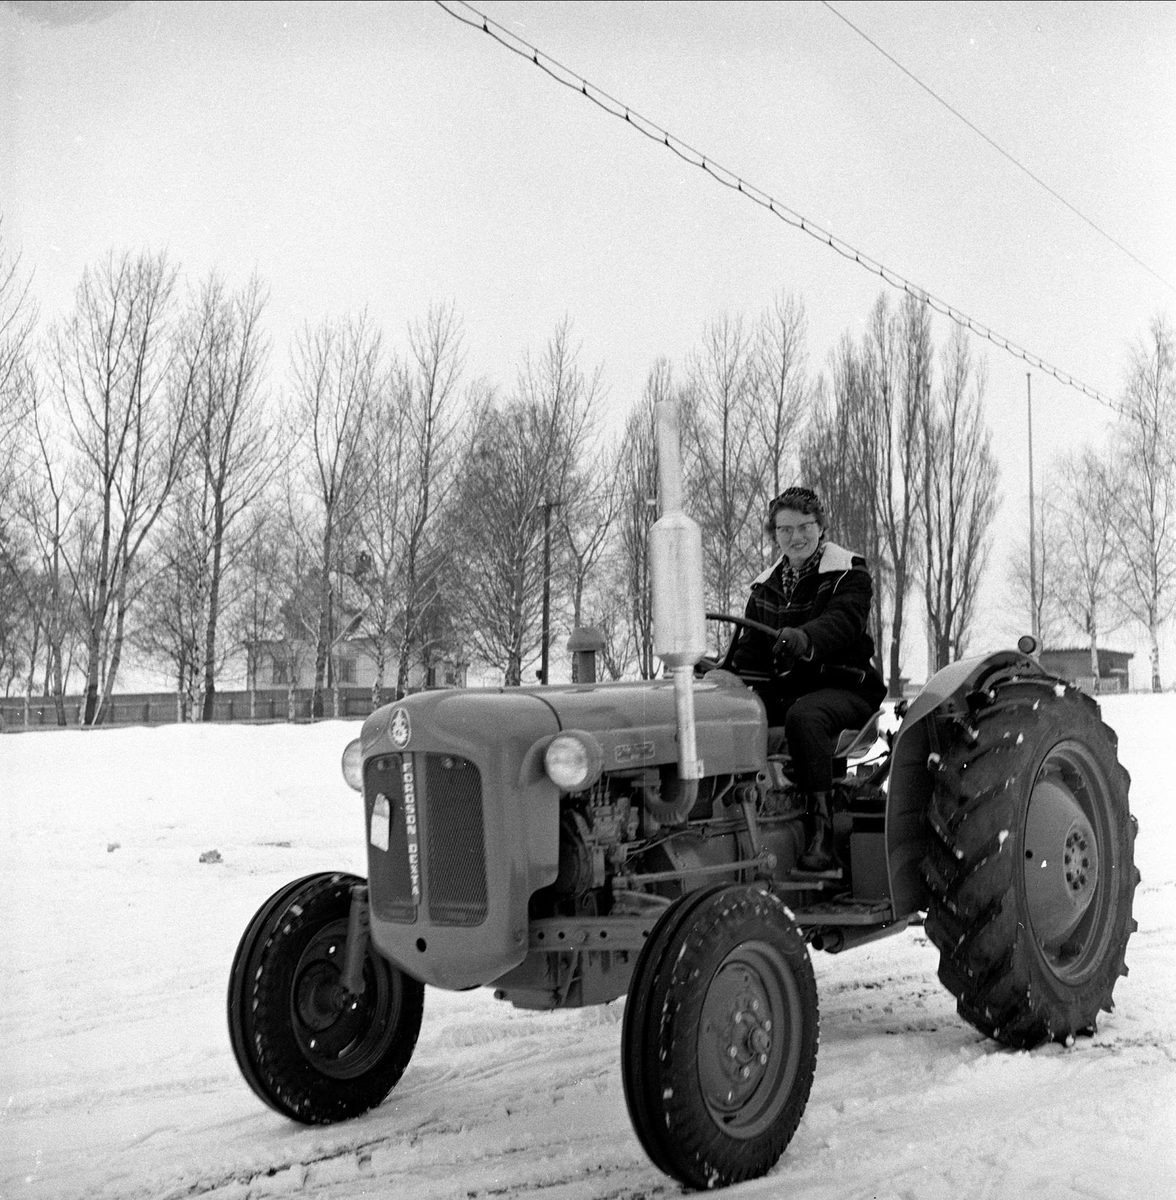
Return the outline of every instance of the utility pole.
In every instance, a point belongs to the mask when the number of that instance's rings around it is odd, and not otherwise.
[[[1040,650],[1040,624],[1037,592],[1036,563],[1035,506],[1033,459],[1031,381],[1031,374],[1027,372],[1028,454],[1029,478],[1029,506],[1031,633],[1038,641]]]

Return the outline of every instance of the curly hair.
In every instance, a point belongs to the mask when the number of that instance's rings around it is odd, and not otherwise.
[[[775,536],[775,522],[777,514],[782,510],[787,509],[814,517],[823,531],[828,527],[824,504],[817,492],[810,488],[802,486],[794,486],[788,488],[770,501],[764,526],[765,532],[770,536]]]

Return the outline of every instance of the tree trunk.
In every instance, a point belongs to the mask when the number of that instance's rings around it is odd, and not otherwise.
[[[371,704],[373,713],[380,706],[386,665],[386,652],[382,638],[377,642],[375,669],[375,674],[371,691]]]
[[[100,705],[94,717],[94,724],[100,724],[111,702],[114,686],[121,660],[121,655],[124,637],[126,609],[125,601],[120,597],[117,603],[117,611],[114,637]]]
[[[894,615],[892,621],[889,660],[889,675],[888,696],[893,699],[901,698],[903,692],[901,672],[901,642],[903,626],[902,600],[896,586]]]
[[[411,629],[416,617],[412,612],[411,589],[408,593],[409,599],[406,603],[405,615],[399,653],[396,686],[396,699],[402,699],[407,694],[409,673],[411,646]]]
[[[1159,625],[1153,618],[1149,623],[1150,652],[1151,682],[1151,689],[1154,694],[1162,691],[1162,686],[1160,674]]]
[[[1097,695],[1100,691],[1100,674],[1097,644],[1097,625],[1093,618],[1090,622],[1090,653],[1091,671],[1093,682],[1093,692]]]
[[[220,574],[221,564],[221,543],[223,536],[223,529],[218,515],[218,527],[214,536],[213,560],[210,584],[208,618],[205,631],[202,721],[212,721],[215,699],[215,651],[218,620]]]
[[[52,655],[53,659],[53,695],[58,727],[66,728],[67,722],[64,700],[64,684],[62,667],[60,643],[53,647]]]

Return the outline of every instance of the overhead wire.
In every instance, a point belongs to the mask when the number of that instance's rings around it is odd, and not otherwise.
[[[788,225],[804,233],[936,311],[958,325],[1102,405],[1117,411],[1120,406],[1104,393],[928,291],[775,198],[592,83],[540,49],[516,35],[465,0],[434,0],[438,7],[463,24],[482,31],[506,49],[537,66],[554,81],[578,93],[610,115],[625,122],[648,139],[664,146],[685,162],[700,169],[717,182],[751,200]],[[474,14],[475,20],[455,10],[455,5]]]
[[[1170,290],[1176,291],[1176,286],[1160,274],[1032,171],[929,86],[836,8],[829,0],[820,0],[825,7],[939,104],[965,125],[1014,166],[1116,248]]]

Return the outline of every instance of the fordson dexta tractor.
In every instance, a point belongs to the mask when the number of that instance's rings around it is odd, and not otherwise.
[[[953,664],[933,676],[885,735],[876,723],[845,734],[835,753],[834,827],[841,869],[816,875],[796,869],[806,841],[806,817],[787,754],[746,677],[696,668],[705,648],[699,532],[681,508],[675,413],[659,405],[662,516],[653,531],[655,642],[669,675],[652,681],[424,692],[379,709],[344,753],[344,776],[364,796],[368,879],[328,871],[293,881],[262,905],[243,935],[231,971],[227,1010],[233,1049],[245,1079],[263,1101],[299,1123],[339,1122],[378,1105],[400,1080],[415,1047],[427,984],[448,990],[485,986],[514,1006],[550,1009],[610,1002],[626,994],[621,1047],[624,1094],[638,1138],[654,1164],[689,1187],[721,1186],[764,1174],[777,1162],[801,1120],[815,1071],[819,1005],[809,951],[836,953],[897,932],[919,919],[940,953],[939,975],[967,1022],[1004,1045],[1023,1048],[1092,1032],[1123,973],[1136,881],[1127,776],[1095,701],[1041,668],[1032,643]]]

